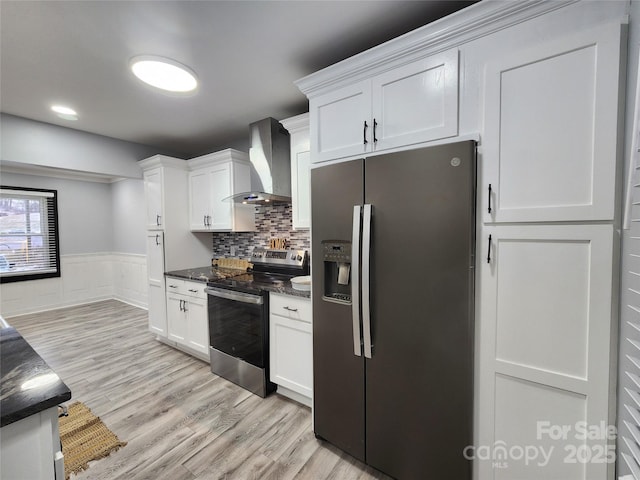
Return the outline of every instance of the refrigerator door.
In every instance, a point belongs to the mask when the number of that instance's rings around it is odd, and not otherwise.
[[[463,458],[463,449],[472,443],[473,382],[473,305],[475,198],[475,145],[472,141],[367,158],[365,170],[365,203],[372,205],[370,266],[372,359],[366,359],[366,462],[397,479],[429,478],[462,480],[471,478],[471,463]]]
[[[363,204],[363,159],[311,170],[312,220],[312,279],[313,314],[314,428],[316,435],[330,442],[363,462],[365,457],[364,433],[365,429],[364,372],[364,357],[354,354],[354,329],[352,313],[352,305],[336,303],[323,299],[324,277],[323,240],[352,241],[354,206]]]

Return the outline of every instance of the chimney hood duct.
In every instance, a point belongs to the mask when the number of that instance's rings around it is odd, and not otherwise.
[[[290,137],[288,131],[276,120],[270,117],[250,124],[250,142],[249,157],[259,183],[257,185],[252,181],[253,191],[240,193],[231,196],[226,199],[236,203],[259,205],[281,203],[291,203],[291,173],[290,150]]]

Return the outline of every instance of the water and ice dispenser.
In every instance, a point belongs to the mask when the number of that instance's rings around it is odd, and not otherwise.
[[[323,298],[329,301],[351,304],[351,242],[338,240],[322,241],[323,253],[324,273]]]

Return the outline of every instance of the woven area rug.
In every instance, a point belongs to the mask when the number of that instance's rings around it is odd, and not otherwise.
[[[59,427],[62,446],[62,451],[64,455],[65,476],[68,480],[72,472],[76,473],[89,468],[88,462],[109,456],[111,452],[125,446],[127,442],[121,442],[115,434],[109,430],[99,418],[95,416],[87,406],[80,402],[76,402],[68,406],[68,417],[59,417]]]

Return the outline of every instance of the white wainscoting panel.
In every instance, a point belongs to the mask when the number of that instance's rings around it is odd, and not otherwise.
[[[4,317],[8,317],[113,298],[144,308],[147,306],[146,255],[141,255],[105,252],[101,253],[65,255],[61,256],[62,277],[48,279],[9,283],[0,285],[0,312]]]
[[[114,298],[141,307],[146,308],[148,304],[147,264],[145,255],[122,254],[113,254],[113,260],[112,264],[113,272]]]

